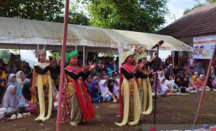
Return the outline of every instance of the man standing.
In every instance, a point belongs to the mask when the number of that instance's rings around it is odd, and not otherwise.
[[[151,58],[149,62],[149,67],[150,65],[151,69],[155,70],[153,71],[161,70],[162,62],[161,58],[157,56],[159,55],[156,53],[155,52],[152,58]]]

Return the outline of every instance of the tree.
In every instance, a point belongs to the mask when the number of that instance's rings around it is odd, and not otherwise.
[[[38,20],[49,21],[59,21],[56,19],[62,12],[63,4],[61,0],[11,0],[5,0],[0,2],[0,16],[5,17],[21,18],[28,19]]]
[[[79,12],[75,10],[70,10],[69,13],[68,23],[72,24],[83,25],[89,26],[90,25],[90,21],[88,17],[85,15],[83,11]],[[58,19],[58,21],[63,23],[64,21],[64,17],[62,16],[60,16],[56,19]]]
[[[216,0],[206,0],[206,2],[211,3],[212,3],[216,2]]]
[[[200,0],[194,0],[196,3],[193,8],[189,9],[186,9],[183,14],[185,15],[186,14],[193,10],[193,9],[204,6],[204,5],[216,2],[216,0],[205,0],[205,3],[201,3]]]
[[[88,10],[90,14],[91,25],[93,26],[111,29],[117,29],[134,31],[147,32],[154,32],[158,30],[165,22],[165,20],[164,16],[168,11],[166,6],[167,0],[84,0],[88,5]]]
[[[6,64],[7,64],[10,58],[10,55],[12,53],[8,50],[0,50],[0,59],[3,59],[5,63]]]
[[[21,18],[26,19],[38,20],[56,22],[64,22],[64,18],[63,11],[64,6],[62,2],[62,0],[12,0],[14,1],[8,0],[4,0],[4,2],[2,1],[0,1],[0,16],[3,17]],[[75,6],[69,11],[69,23],[73,24],[88,25],[90,24],[89,20],[85,14],[81,11],[81,12],[76,11],[76,8],[74,8]],[[72,7],[74,5],[73,3]]]

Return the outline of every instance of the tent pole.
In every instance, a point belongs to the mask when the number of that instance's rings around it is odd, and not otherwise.
[[[175,52],[173,51],[171,52],[172,56],[172,62],[173,68],[175,65],[175,61],[174,63],[175,58],[174,60],[175,56]]]
[[[68,23],[68,16],[69,4],[69,0],[66,0],[65,5],[65,10],[64,25],[64,33],[63,40],[62,51],[61,66],[60,80],[59,89],[59,96],[58,107],[57,122],[56,127],[56,131],[59,131],[60,121],[61,104],[62,92],[63,89],[64,71],[65,55],[65,51],[67,39],[67,35]]]
[[[20,44],[19,46],[19,56],[20,54]]]
[[[85,66],[86,54],[86,50],[84,45],[83,47],[83,67]]]
[[[216,43],[215,45],[212,57],[210,61],[209,66],[208,68],[206,77],[203,89],[202,88],[202,92],[199,103],[197,110],[197,111],[193,124],[193,128],[191,129],[194,129],[199,115],[201,109],[202,103],[204,99],[204,96],[207,83],[210,75],[211,67],[213,60],[213,59],[215,55],[216,47]]]
[[[39,45],[37,43],[37,50],[39,50]]]
[[[118,47],[119,60],[119,64],[118,62],[119,66],[117,67],[121,67],[122,66],[121,63],[122,65],[121,61],[121,57],[120,57],[123,52],[123,48],[122,47]]]

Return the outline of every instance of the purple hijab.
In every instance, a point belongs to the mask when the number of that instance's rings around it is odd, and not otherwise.
[[[17,88],[13,85],[10,85],[8,86],[3,98],[2,107],[7,108],[14,108],[18,107],[19,103],[19,99],[16,95],[12,95],[12,90],[13,92],[14,88]]]

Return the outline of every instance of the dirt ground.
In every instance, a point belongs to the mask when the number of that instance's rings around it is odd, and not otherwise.
[[[111,103],[102,103],[98,104],[94,104],[95,109],[96,113],[96,117],[90,122],[81,124],[77,127],[73,127],[68,124],[60,124],[60,131],[140,131],[143,124],[153,124],[153,113],[150,115],[146,115],[142,117],[139,125],[135,126],[129,126],[119,127],[114,124],[114,122],[120,122],[121,118],[119,116],[119,104]],[[191,94],[187,96],[173,96],[165,97],[157,99],[157,109],[156,124],[192,124],[194,119],[200,96],[200,93],[194,93],[196,94]],[[56,112],[50,119],[45,122],[36,122],[33,120],[37,117],[34,114],[30,117],[4,123],[0,123],[0,131],[9,131],[13,130],[16,131],[55,131],[56,125],[55,120],[56,122]],[[216,124],[216,92],[206,92],[205,97],[199,118],[197,124]]]

